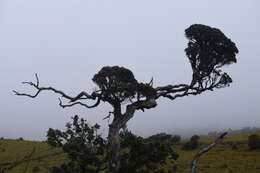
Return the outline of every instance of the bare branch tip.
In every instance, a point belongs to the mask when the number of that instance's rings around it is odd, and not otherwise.
[[[20,93],[16,92],[18,91],[12,90],[16,96],[17,95]]]
[[[39,74],[35,73],[36,81],[37,83],[36,85],[38,88],[39,84],[39,80],[38,75]]]

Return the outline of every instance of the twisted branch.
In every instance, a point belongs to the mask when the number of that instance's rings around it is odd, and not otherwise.
[[[157,92],[156,100],[157,98],[163,97],[167,98],[171,100],[175,100],[177,98],[192,95],[197,95],[202,93],[203,92],[208,91],[212,91],[216,88],[222,88],[228,86],[232,81],[230,77],[225,73],[222,74],[218,73],[213,73],[212,76],[209,77],[195,84],[187,85],[188,84],[173,85],[169,85],[155,88],[155,89]]]
[[[40,85],[39,79],[37,74],[35,74],[36,82],[37,83],[29,82],[22,82],[22,84],[26,84],[31,86],[37,90],[35,94],[33,94],[21,93],[15,90],[13,90],[14,94],[20,96],[26,96],[31,98],[35,98],[36,97],[43,91],[51,91],[60,95],[64,98],[68,99],[71,104],[63,104],[60,98],[59,99],[59,104],[62,108],[71,107],[75,105],[79,105],[83,106],[87,108],[93,108],[99,105],[100,101],[101,101],[99,91],[96,91],[91,94],[88,94],[88,93],[84,91],[80,93],[76,96],[74,97],[70,96],[62,91],[60,90],[58,90],[52,87],[42,87],[38,86]],[[87,100],[87,99],[91,100],[95,100],[97,99],[96,103],[92,105],[88,105],[79,101],[80,100]],[[76,101],[78,102],[75,102]],[[74,103],[71,103],[72,102]]]
[[[75,105],[80,105],[87,108],[93,108],[99,105],[100,101],[100,98],[97,99],[96,103],[90,106],[84,103],[80,102],[76,102],[69,104],[63,104],[61,99],[59,97],[59,104],[62,108],[71,107]]]

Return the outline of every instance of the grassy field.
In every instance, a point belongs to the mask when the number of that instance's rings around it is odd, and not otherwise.
[[[47,145],[47,143],[43,142],[26,141],[14,140],[0,140],[0,171],[2,168],[2,170],[7,167],[5,163],[16,163],[12,169],[5,172],[10,173],[32,173],[34,167],[39,167],[40,169],[39,173],[49,173],[48,169],[52,166],[58,165],[66,161],[66,157],[64,153],[61,152],[61,150],[52,148]]]
[[[199,172],[206,173],[260,173],[260,150],[250,151],[247,145],[247,139],[249,134],[242,134],[244,135],[227,136],[223,142],[217,146],[207,153],[202,156],[199,162],[198,167]],[[16,163],[13,168],[5,172],[8,173],[33,173],[33,169],[39,168],[37,172],[40,173],[49,173],[48,169],[53,166],[66,162],[66,155],[62,153],[59,149],[55,149],[50,147],[44,142],[23,141],[17,140],[5,140],[0,140],[0,171],[6,168],[9,162]],[[180,157],[174,164],[177,168],[176,172],[181,173],[187,173],[190,167],[191,161],[195,154],[199,150],[189,151],[185,151],[181,150],[182,143],[173,146],[175,150],[179,153]],[[200,141],[200,148],[204,147],[214,140],[214,138],[202,138]],[[166,166],[173,167],[173,164],[170,163]]]
[[[256,151],[250,151],[247,145],[247,141],[249,134],[243,134],[241,135],[227,136],[223,142],[208,152],[203,155],[202,156],[199,162],[198,167],[199,172],[206,173],[260,173],[260,150]],[[198,150],[192,151],[184,151],[180,149],[182,145],[175,146],[176,150],[180,155],[180,157],[177,161],[178,173],[187,173],[190,166],[190,162]],[[201,142],[200,148],[204,147],[216,139],[214,138],[203,138],[199,141]]]

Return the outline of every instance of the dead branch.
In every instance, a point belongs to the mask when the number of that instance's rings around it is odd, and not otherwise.
[[[72,104],[63,104],[60,98],[59,100],[59,104],[62,108],[69,107],[76,105],[80,105],[85,107],[88,108],[92,108],[98,106],[100,102],[100,96],[99,91],[96,91],[91,94],[88,94],[88,93],[84,91],[80,93],[76,96],[74,97],[70,96],[62,91],[60,90],[58,90],[52,87],[40,87],[40,85],[39,78],[37,74],[35,74],[36,81],[35,83],[30,81],[31,82],[22,82],[22,84],[26,84],[32,86],[35,90],[36,88],[36,93],[32,94],[25,93],[21,93],[15,90],[13,90],[14,94],[20,96],[26,96],[31,98],[35,98],[36,97],[43,91],[51,91],[60,95],[64,98],[69,100],[69,102]],[[90,106],[86,104],[79,101],[80,100],[88,100],[97,100],[95,104],[91,105]],[[72,103],[70,102],[74,102],[75,103]],[[78,102],[75,102],[76,100]]]
[[[76,102],[69,104],[63,104],[61,99],[59,97],[59,104],[62,108],[71,107],[75,105],[79,105],[83,106],[87,108],[93,108],[99,105],[100,101],[100,98],[98,98],[96,103],[90,106],[84,103],[80,102]]]
[[[192,95],[197,95],[202,93],[206,91],[212,91],[217,88],[222,88],[228,86],[230,82],[228,81],[222,81],[226,79],[223,78],[227,78],[227,74],[225,72],[222,76],[216,75],[204,81],[204,83],[199,83],[197,86],[193,85],[182,84],[178,85],[171,85],[163,86],[155,88],[157,92],[157,96],[156,99],[160,97],[164,97],[170,99],[170,100],[174,100],[177,98]]]
[[[193,160],[192,161],[191,165],[191,169],[190,173],[196,173],[196,169],[198,160],[200,159],[201,155],[207,152],[213,148],[213,147],[221,142],[228,133],[226,132],[225,132],[219,136],[215,141],[206,147],[201,150],[197,152]]]

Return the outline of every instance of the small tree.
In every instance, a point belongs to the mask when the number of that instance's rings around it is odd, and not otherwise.
[[[197,135],[195,135],[191,137],[190,140],[183,145],[182,149],[187,150],[192,150],[198,148],[199,144],[199,136]]]
[[[109,173],[117,173],[120,166],[120,141],[119,132],[134,115],[135,111],[155,108],[157,104],[156,100],[160,98],[166,98],[172,100],[182,97],[192,95],[197,95],[207,91],[211,91],[217,88],[221,88],[229,86],[232,81],[231,77],[226,73],[222,72],[220,68],[225,65],[236,62],[236,55],[238,52],[237,46],[218,29],[207,26],[206,25],[194,24],[185,30],[185,35],[189,41],[188,46],[185,50],[193,71],[192,78],[190,84],[164,85],[166,86],[153,87],[153,81],[146,83],[142,83],[136,80],[133,73],[130,70],[123,67],[113,66],[108,66],[104,67],[96,74],[94,76],[92,80],[98,87],[98,89],[90,94],[84,91],[74,97],[52,87],[41,87],[39,81],[37,74],[36,75],[36,83],[30,82],[23,82],[24,84],[28,84],[36,89],[36,93],[34,94],[21,93],[16,91],[13,92],[19,96],[27,96],[33,98],[37,97],[42,91],[51,91],[68,100],[69,104],[64,104],[60,98],[59,100],[59,105],[63,108],[79,105],[89,108],[97,107],[102,101],[108,103],[112,106],[113,110],[108,117],[113,116],[112,122],[109,126],[108,143]],[[92,100],[96,102],[92,105],[89,105],[84,102],[86,100]],[[122,112],[122,106],[126,106],[125,112]]]
[[[50,172],[57,173],[98,173],[102,170],[106,169],[105,163],[106,161],[104,156],[106,148],[106,142],[97,132],[100,126],[97,124],[93,126],[89,126],[84,119],[80,119],[77,115],[72,118],[74,123],[67,123],[66,127],[66,131],[63,132],[59,130],[50,128],[47,133],[47,140],[48,144],[54,147],[62,147],[63,152],[67,153],[70,160],[67,164],[62,164],[61,166],[52,168]]]
[[[259,149],[260,149],[260,139],[258,135],[256,134],[252,134],[254,135],[250,135],[248,138],[248,145],[250,149],[250,150]]]

